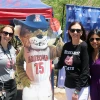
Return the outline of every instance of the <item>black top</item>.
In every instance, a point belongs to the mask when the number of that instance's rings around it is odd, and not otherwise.
[[[61,57],[59,59],[57,66],[54,68],[59,69],[60,69],[64,66],[66,71],[65,86],[69,88],[74,88],[80,91],[82,87],[85,87],[89,85],[90,76],[89,69],[89,59],[87,50],[87,46],[86,42],[83,42],[78,45],[74,45],[70,42],[66,43],[65,44],[62,51]]]

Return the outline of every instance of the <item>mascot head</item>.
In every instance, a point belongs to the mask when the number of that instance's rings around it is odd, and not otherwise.
[[[27,47],[34,49],[44,49],[46,48],[48,43],[47,40],[48,39],[47,36],[48,32],[49,24],[46,20],[44,16],[40,15],[29,15],[31,16],[27,16],[25,21],[20,20],[16,19],[14,19],[15,28],[15,32],[17,32],[14,34],[17,34],[21,40],[24,46]]]
[[[39,15],[35,14],[33,15],[31,15],[27,16],[25,21],[19,20],[18,19],[14,19],[15,29],[15,34],[17,34],[25,47],[32,49],[43,49],[47,48],[48,44],[52,44],[52,41],[50,40],[53,40],[53,44],[54,43],[57,36],[55,35],[57,34],[53,34],[52,28],[51,30],[49,23],[50,25],[50,22],[46,20],[46,19],[43,15]]]

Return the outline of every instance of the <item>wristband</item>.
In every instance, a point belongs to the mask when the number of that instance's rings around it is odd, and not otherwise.
[[[79,93],[80,92],[76,90],[75,89],[74,94],[78,95]]]

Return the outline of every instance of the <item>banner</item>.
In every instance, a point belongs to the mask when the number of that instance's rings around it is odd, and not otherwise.
[[[58,74],[58,78],[57,87],[62,88],[64,87],[65,75],[65,68],[63,66],[63,68],[59,70]]]
[[[66,5],[66,22],[64,36],[64,42],[68,42],[68,30],[67,30],[69,25],[70,25],[71,22],[76,21],[80,21],[86,30],[88,34],[88,31],[92,29],[96,29],[100,28],[100,8],[94,7],[82,6],[70,5]]]

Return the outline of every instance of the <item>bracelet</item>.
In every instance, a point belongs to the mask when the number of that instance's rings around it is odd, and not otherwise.
[[[74,94],[78,95],[79,93],[80,92],[76,90],[75,89]]]

